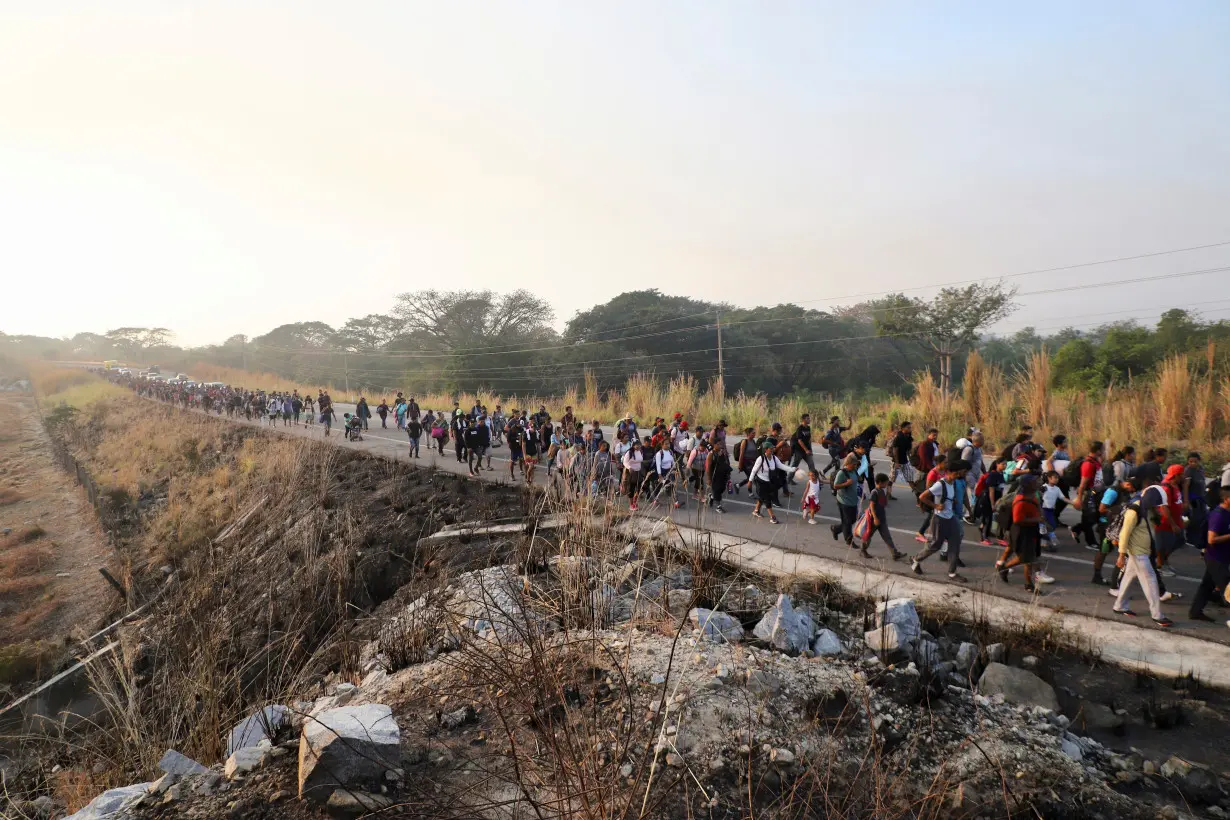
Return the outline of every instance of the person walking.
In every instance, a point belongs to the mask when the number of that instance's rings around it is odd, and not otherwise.
[[[1189,616],[1192,620],[1212,622],[1214,619],[1204,614],[1203,609],[1216,593],[1224,596],[1230,578],[1230,493],[1224,493],[1219,505],[1213,508],[1207,516],[1206,527],[1207,546],[1204,551],[1205,571],[1200,585],[1192,601]]]
[[[365,397],[360,396],[356,408],[356,413],[361,423],[362,429],[365,431],[369,429],[369,420],[372,414]]]
[[[387,429],[387,418],[390,409],[387,403],[387,400],[382,398],[376,409],[376,413],[380,417],[382,429]]]
[[[1036,592],[1034,566],[1038,558],[1043,517],[1036,475],[1026,474],[1019,480],[1016,493],[1012,500],[1011,516],[1012,522],[1008,537],[1010,556],[996,562],[996,569],[1002,581],[1008,583],[1011,568],[1022,566],[1024,573],[1024,589],[1031,594]]]
[[[452,421],[451,430],[454,442],[456,461],[460,463],[466,462],[466,434],[469,427],[468,420],[464,413],[455,410]]]
[[[822,439],[822,443],[829,455],[830,460],[823,470],[824,476],[831,472],[835,472],[841,468],[844,446],[843,433],[849,430],[852,426],[852,418],[845,427],[841,425],[839,416],[831,416],[830,424]]]
[[[641,476],[644,458],[641,441],[633,436],[628,448],[622,458],[622,475],[623,493],[629,498],[631,511],[637,511],[642,482]]]
[[[1200,454],[1196,452],[1189,452],[1181,484],[1182,496],[1188,519],[1185,535],[1186,543],[1202,551],[1207,543],[1207,527],[1209,512],[1207,500],[1207,478],[1204,471]]]
[[[420,442],[423,431],[423,426],[418,419],[410,419],[406,425],[406,430],[410,445],[410,457],[416,459],[420,458]],[[382,416],[382,427],[384,420]]]
[[[891,493],[891,488],[899,478],[912,488],[915,479],[913,468],[910,463],[910,456],[913,451],[914,443],[912,432],[912,423],[908,420],[901,422],[897,432],[891,440],[889,446],[889,451],[892,464],[888,496],[889,500],[895,500],[895,496]]]
[[[709,489],[708,503],[718,514],[725,513],[722,503],[723,496],[729,485],[732,472],[731,464],[725,443],[713,445],[707,463],[707,482]]]
[[[872,528],[860,545],[860,553],[863,558],[871,558],[868,550],[872,536],[878,533],[889,549],[893,561],[898,561],[906,555],[896,549],[887,521],[888,501],[890,497],[888,492],[891,485],[891,479],[887,474],[881,473],[875,476],[875,486],[869,498],[868,513],[871,517]]]
[[[1158,582],[1150,556],[1154,545],[1147,518],[1148,512],[1139,502],[1133,501],[1126,506],[1119,535],[1119,554],[1124,557],[1125,567],[1113,608],[1114,613],[1134,618],[1137,614],[1127,606],[1132,583],[1137,580],[1144,591],[1154,623],[1164,628],[1173,627],[1173,622],[1162,613]]]
[[[984,454],[983,450],[984,438],[982,432],[975,429],[971,433],[968,442],[963,446],[960,458],[970,464],[970,468],[965,478],[966,485],[971,495],[985,473]],[[974,499],[972,495],[966,499],[966,521],[971,524],[977,524]]]
[[[1183,545],[1186,526],[1183,515],[1181,483],[1185,470],[1185,466],[1176,464],[1169,466],[1160,484],[1144,485],[1139,505],[1146,515],[1152,514],[1156,515],[1154,546],[1157,554],[1156,565],[1158,575],[1169,579],[1177,574],[1169,565],[1170,556]]]
[[[839,517],[839,522],[829,527],[834,540],[843,539],[848,547],[853,547],[853,527],[858,515],[858,485],[859,477],[857,472],[859,461],[857,456],[850,454],[845,459],[833,479],[832,487],[835,492]]]
[[[747,426],[744,430],[744,438],[737,442],[735,446],[735,461],[740,471],[744,474],[744,478],[735,485],[735,492],[746,486],[750,495],[754,495],[754,489],[751,485],[753,480],[752,469],[757,459],[758,455],[755,437],[755,428]]]
[[[777,525],[779,522],[773,511],[776,492],[775,486],[775,477],[776,471],[785,470],[785,465],[776,457],[774,444],[766,443],[753,465],[752,470],[752,477],[757,499],[751,515],[755,517],[762,518],[761,508],[767,510],[771,524]]]
[[[923,575],[922,562],[932,555],[946,548],[949,566],[948,577],[953,580],[963,582],[967,580],[958,573],[960,558],[960,549],[963,533],[960,518],[955,518],[953,506],[956,492],[956,482],[969,467],[959,459],[945,463],[944,476],[919,495],[919,502],[925,508],[934,512],[936,539],[914,557],[911,568],[915,575]]]
[[[791,456],[789,468],[792,477],[799,464],[806,462],[809,472],[815,472],[816,468],[812,452],[812,435],[810,423],[810,414],[804,413],[801,417],[800,422],[790,440],[791,444]]]

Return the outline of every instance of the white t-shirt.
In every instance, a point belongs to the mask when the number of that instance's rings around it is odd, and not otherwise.
[[[804,498],[805,501],[810,500],[819,500],[820,496],[820,482],[817,480],[814,481],[809,479],[808,482]]]
[[[940,518],[948,519],[953,516],[952,503],[955,493],[954,485],[946,480],[941,480],[936,482],[929,488],[935,503],[935,515]]]
[[[1063,497],[1063,491],[1056,485],[1050,485],[1048,484],[1043,491],[1042,502],[1043,509],[1048,509],[1053,510],[1058,500]]]

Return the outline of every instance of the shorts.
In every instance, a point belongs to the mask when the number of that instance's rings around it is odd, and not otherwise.
[[[1032,564],[1036,562],[1039,554],[1039,541],[1038,534],[1032,526],[1024,527],[1014,524],[1011,530],[1011,543],[1013,553],[1019,557],[1023,564]]]
[[[524,460],[522,451],[517,448],[510,447],[509,455],[510,459],[513,463],[518,463]]]

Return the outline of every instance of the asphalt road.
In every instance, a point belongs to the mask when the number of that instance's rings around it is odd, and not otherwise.
[[[680,510],[642,507],[641,515],[671,518],[681,524],[706,527],[727,534],[791,550],[854,563],[866,561],[831,534],[828,524],[835,521],[836,503],[826,491],[818,525],[806,525],[798,509],[802,492],[796,492],[791,509],[779,511],[780,526],[750,516],[753,503],[746,494],[726,498],[724,516],[691,499]],[[1110,619],[1124,619],[1111,611],[1113,600],[1105,587],[1091,584],[1093,551],[1075,543],[1065,532],[1060,535],[1059,552],[1044,555],[1041,564],[1056,583],[1043,586],[1037,600],[1042,605]],[[1182,631],[1209,640],[1230,644],[1230,630],[1224,621],[1230,617],[1230,609],[1206,608],[1214,623],[1188,621],[1188,606],[1202,573],[1202,559],[1196,551],[1185,546],[1171,560],[1179,576],[1165,580],[1168,589],[1183,596],[1162,606],[1164,611]],[[994,595],[1028,602],[1032,597],[1023,590],[1023,577],[1014,572],[1008,584],[1001,582],[993,567],[1001,548],[980,546],[976,529],[967,525],[962,550],[966,585]],[[360,442],[346,442],[336,425],[330,438],[324,439],[322,425],[294,427],[276,426],[279,433],[330,441],[338,446],[357,449],[397,460],[409,460],[409,442],[390,416],[388,428],[381,428],[378,417],[372,418],[373,425]],[[913,540],[923,516],[901,484],[887,516],[898,549],[911,555],[923,546]],[[449,442],[443,456],[427,449],[428,437],[424,437],[419,465],[465,474],[468,466],[457,461]],[[905,574],[910,572],[910,561],[892,562],[884,545],[876,535],[869,549],[878,569]],[[494,448],[491,471],[483,471],[482,480],[510,483],[507,448]],[[1140,615],[1132,621],[1145,628],[1153,628],[1143,594],[1137,588],[1132,596],[1132,608]],[[928,580],[951,583],[937,554],[923,564]],[[888,471],[886,452],[877,448],[872,454],[877,471]],[[544,484],[547,471],[541,464],[535,475],[535,484]],[[353,405],[335,405],[339,420],[343,411],[353,412]],[[268,425],[239,420],[269,429]],[[603,428],[610,439],[614,430]],[[1111,577],[1109,565],[1103,573]]]

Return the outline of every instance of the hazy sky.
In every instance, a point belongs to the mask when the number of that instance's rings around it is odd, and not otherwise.
[[[651,287],[751,304],[821,299],[1230,240],[1230,2],[1159,2],[688,2],[224,2],[23,2],[0,0],[0,263],[4,284],[0,331],[57,335],[129,325],[168,325],[183,344],[201,344],[298,320],[330,321],[387,309],[395,293],[427,287],[529,288],[553,302],[560,320],[626,290]],[[1169,306],[1203,303],[1214,319],[1230,315],[1230,272],[1105,290],[1035,297],[1004,328],[1151,315]],[[1230,247],[1022,279],[1024,291],[1230,264]]]

